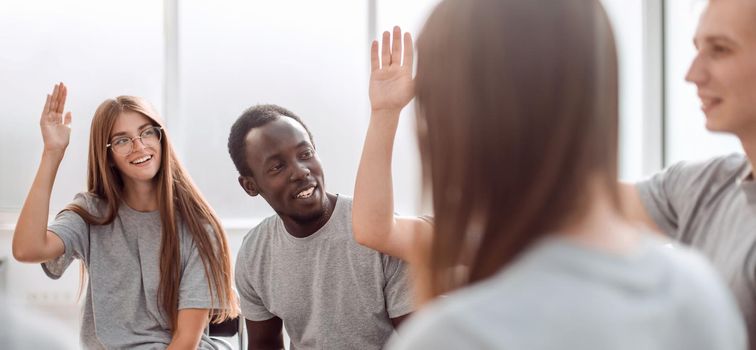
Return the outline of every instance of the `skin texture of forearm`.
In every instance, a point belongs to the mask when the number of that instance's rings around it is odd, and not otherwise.
[[[201,337],[207,324],[209,317],[209,309],[183,309],[179,310],[177,327],[176,332],[174,332],[172,340],[167,349],[170,350],[196,349],[200,343]]]
[[[63,152],[51,152],[47,151],[43,153],[38,171],[20,214],[14,233],[12,247],[14,256],[18,261],[27,262],[43,262],[63,254],[62,244],[58,246],[48,239],[47,226],[51,193],[57,172],[63,156]]]
[[[394,224],[393,186],[392,179],[392,164],[393,145],[398,123],[399,112],[378,111],[372,113],[356,180],[353,207],[353,227],[355,238],[359,243],[377,250],[387,249],[383,245]]]

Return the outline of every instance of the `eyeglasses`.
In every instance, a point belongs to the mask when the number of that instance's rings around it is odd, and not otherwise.
[[[161,127],[154,126],[144,130],[136,137],[131,138],[123,136],[113,139],[111,143],[107,144],[105,148],[111,148],[116,153],[122,155],[129,155],[133,150],[134,140],[139,139],[145,147],[156,146],[160,143],[162,135],[161,134]]]

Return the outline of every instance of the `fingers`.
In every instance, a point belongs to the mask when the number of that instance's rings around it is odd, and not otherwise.
[[[380,61],[378,55],[378,42],[374,40],[371,46],[371,71],[386,68],[392,65],[399,65],[403,62],[402,66],[412,68],[414,60],[414,49],[411,34],[407,32],[402,38],[401,28],[398,26],[394,26],[393,31],[393,42],[391,33],[384,31],[382,36]]]
[[[51,95],[49,94],[46,95],[46,100],[45,105],[44,105],[42,114],[43,116],[47,114],[49,112],[51,104]]]
[[[411,70],[413,66],[414,50],[412,38],[410,33],[406,32],[404,35],[404,48],[403,67],[407,67]]]
[[[380,69],[380,64],[378,54],[378,41],[374,39],[371,45],[371,72]]]
[[[401,63],[401,30],[399,26],[395,26],[393,29],[393,37],[391,57],[391,63],[398,65]]]
[[[390,40],[390,34],[388,31],[384,31],[382,39],[382,52],[381,63],[383,68],[385,68],[391,65]]]
[[[58,108],[57,113],[63,113],[64,111],[67,95],[67,88],[61,81],[60,85]]]
[[[50,110],[51,112],[55,112],[57,111],[58,103],[59,85],[57,83],[54,87],[51,99],[51,103]]]
[[[72,117],[71,112],[67,112],[65,115],[64,121],[64,125],[70,127],[71,121],[72,121]]]

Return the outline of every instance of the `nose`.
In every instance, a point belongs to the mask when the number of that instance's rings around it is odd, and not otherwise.
[[[685,80],[698,86],[702,85],[706,82],[708,78],[708,74],[706,69],[704,59],[698,53],[691,64],[685,77]]]
[[[290,178],[291,181],[296,181],[301,180],[307,178],[310,174],[311,172],[306,164],[297,164],[292,171]]]
[[[144,141],[139,137],[137,137],[132,140],[132,152],[145,149],[147,147],[144,143]]]

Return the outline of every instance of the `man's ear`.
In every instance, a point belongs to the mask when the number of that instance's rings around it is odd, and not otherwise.
[[[239,176],[238,179],[240,185],[245,191],[249,196],[257,196],[259,193],[256,183],[253,177],[251,176]]]

